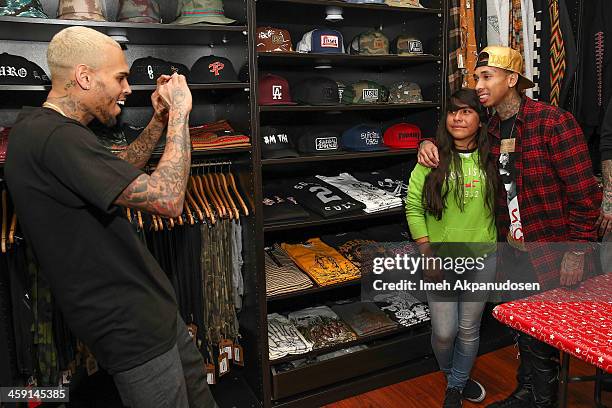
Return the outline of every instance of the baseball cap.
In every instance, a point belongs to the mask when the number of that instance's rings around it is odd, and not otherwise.
[[[177,14],[178,18],[172,22],[172,24],[183,25],[199,24],[203,23],[220,24],[231,24],[235,22],[235,20],[225,17],[224,12],[223,0],[179,0],[177,6]]]
[[[49,78],[42,68],[23,57],[6,53],[2,53],[0,56],[0,84],[5,85],[45,85],[50,83]]]
[[[269,73],[262,76],[258,82],[259,89],[258,96],[260,105],[294,105],[296,104],[291,98],[290,88],[287,80],[281,76],[270,74]]]
[[[138,23],[161,23],[160,14],[160,8],[157,0],[120,0],[118,16],[116,21]]]
[[[269,126],[260,127],[262,158],[273,158],[300,157],[296,150],[292,147],[288,133],[285,129]]]
[[[38,18],[49,18],[44,12],[40,0],[4,0],[0,9],[0,15],[3,16],[25,17]]]
[[[383,103],[387,103],[389,92],[387,88],[373,81],[366,80],[362,80],[349,85],[344,89],[342,97],[342,103],[347,104],[362,104]]]
[[[293,86],[293,98],[296,102],[311,105],[334,105],[338,104],[339,97],[338,94],[338,86],[336,81],[323,77],[312,77],[298,83]]]
[[[519,90],[531,88],[535,86],[534,83],[523,75],[523,57],[519,52],[509,47],[497,46],[490,46],[485,48],[479,53],[477,61],[476,67],[487,66],[494,67],[507,70],[518,74],[519,78],[517,86]]]
[[[300,136],[297,142],[297,148],[300,153],[309,154],[333,154],[340,151],[340,138],[338,132],[331,130],[325,129],[309,128]]]
[[[385,55],[389,54],[389,40],[382,32],[373,30],[371,31],[364,32],[356,36],[352,41],[349,50],[350,54],[369,55]]]
[[[394,84],[390,87],[389,98],[389,103],[399,104],[423,102],[423,99],[420,86],[415,83],[407,81],[401,81]]]
[[[311,52],[314,53],[343,53],[345,52],[342,34],[339,31],[325,28],[321,28],[310,31],[304,34],[302,38],[298,43],[296,47],[298,52],[307,53]]]
[[[150,57],[147,57],[136,59],[133,63],[130,69],[130,73],[128,79],[130,83],[137,85],[155,85],[158,77],[163,74],[168,75],[172,74],[171,65],[168,61],[148,56]]]
[[[223,82],[237,82],[238,79],[232,63],[229,59],[212,55],[200,57],[192,66],[188,80],[189,83],[198,84],[203,84]]]
[[[389,6],[397,7],[414,8],[425,8],[420,4],[419,0],[384,0],[384,3],[388,5]]]
[[[106,21],[100,0],[60,0],[58,10],[58,19],[80,20],[99,21]]]
[[[383,145],[383,139],[380,127],[366,124],[359,124],[344,131],[342,135],[342,147],[348,150],[357,151],[377,151],[388,150],[388,148]]]
[[[423,49],[422,42],[414,37],[404,35],[400,35],[393,41],[392,48],[393,53],[400,55],[424,55]]]
[[[288,31],[283,29],[270,27],[258,27],[256,31],[257,49],[258,52],[293,52],[291,36]]]
[[[383,136],[384,144],[395,149],[416,149],[421,139],[421,131],[419,127],[413,124],[405,123],[400,123],[393,125],[386,129]]]

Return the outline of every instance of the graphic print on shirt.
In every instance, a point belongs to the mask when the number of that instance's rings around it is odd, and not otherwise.
[[[516,160],[515,153],[501,153],[499,160],[499,173],[507,194],[507,202],[510,218],[510,229],[508,235],[509,242],[515,242],[521,246],[524,244],[524,240],[518,201],[514,161]]]

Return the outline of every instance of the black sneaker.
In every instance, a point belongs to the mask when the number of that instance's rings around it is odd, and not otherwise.
[[[461,391],[456,388],[448,388],[446,391],[444,403],[442,408],[462,408],[462,400]]]
[[[463,390],[463,398],[471,402],[478,403],[482,402],[486,396],[486,391],[483,385],[476,381],[471,378],[469,378]]]

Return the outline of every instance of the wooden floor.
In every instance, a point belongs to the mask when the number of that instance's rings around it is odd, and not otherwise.
[[[438,372],[382,388],[325,406],[325,408],[441,408],[446,382],[441,373]],[[482,383],[487,390],[487,397],[483,403],[475,404],[465,401],[464,408],[483,407],[490,403],[504,398],[512,392],[516,385],[515,375],[518,364],[517,350],[512,346],[479,357],[472,373],[473,377]],[[568,408],[589,408],[594,407],[593,393],[594,387],[592,382],[574,383],[569,385]],[[576,359],[572,359],[570,372],[573,376],[594,374],[594,368]],[[612,393],[604,392],[602,400],[605,405],[612,408]]]

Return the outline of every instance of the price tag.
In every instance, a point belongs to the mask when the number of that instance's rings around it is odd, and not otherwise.
[[[219,377],[221,377],[229,372],[230,369],[228,357],[226,353],[221,353],[223,354],[220,354],[218,359],[219,363]]]
[[[205,371],[208,385],[212,385],[216,384],[216,378],[215,367],[213,364],[209,363],[205,365]]]
[[[238,344],[234,344],[233,349],[233,357],[234,364],[244,367],[244,359],[243,348],[242,346]]]
[[[224,353],[227,354],[228,361],[233,359],[233,343],[231,340],[227,339],[223,339],[219,344],[219,352],[220,354]]]

